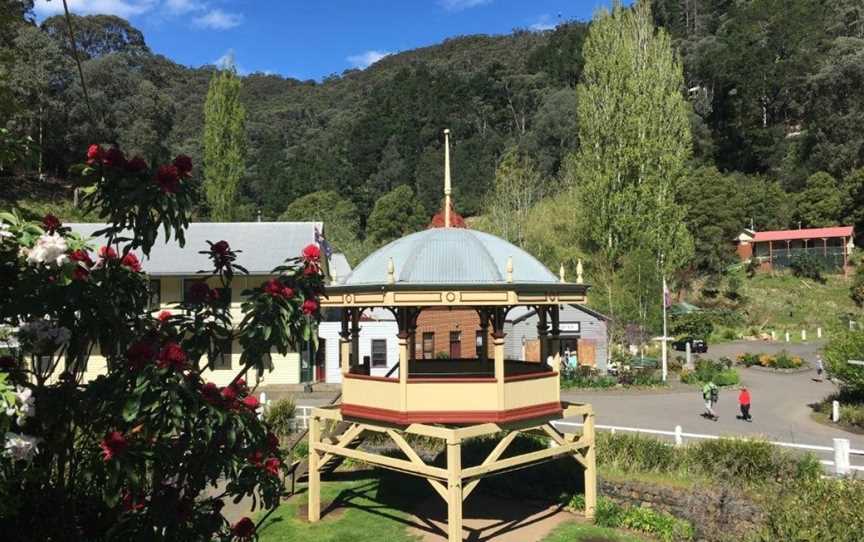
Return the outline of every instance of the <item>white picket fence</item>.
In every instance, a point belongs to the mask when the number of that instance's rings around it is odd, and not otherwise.
[[[833,460],[820,459],[821,464],[831,467],[831,472],[838,475],[847,475],[854,471],[864,471],[864,465],[851,465],[851,456],[864,456],[864,450],[852,449],[848,438],[834,438],[832,446],[813,445],[783,442],[769,442],[780,447],[804,450],[824,454],[828,453],[832,454]],[[673,431],[596,424],[595,429],[609,431],[613,434],[618,431],[661,436],[673,438],[676,446],[683,446],[685,439],[704,440],[714,440],[722,438],[731,438],[717,435],[684,432],[680,425],[676,425]],[[580,422],[560,420],[551,422],[554,426],[563,432],[584,425]]]

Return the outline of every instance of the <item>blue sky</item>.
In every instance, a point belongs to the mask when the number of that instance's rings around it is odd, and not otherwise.
[[[597,8],[610,4],[609,0],[211,0],[68,0],[71,10],[77,14],[108,13],[127,18],[143,32],[151,49],[182,64],[193,66],[218,63],[231,56],[242,73],[260,71],[303,79],[317,79],[355,67],[363,68],[386,54],[437,43],[448,37],[475,33],[497,34],[508,33],[515,28],[542,30],[551,28],[560,20],[589,19]],[[40,20],[63,9],[61,0],[36,0],[36,15]]]

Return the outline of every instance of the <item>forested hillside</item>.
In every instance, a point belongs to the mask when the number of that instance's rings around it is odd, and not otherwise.
[[[278,219],[299,197],[325,189],[339,194],[349,238],[369,243],[387,240],[366,229],[369,218],[381,198],[401,186],[411,190],[421,207],[405,211],[430,216],[440,205],[443,127],[449,127],[453,135],[454,192],[457,210],[465,216],[488,215],[497,166],[509,150],[521,156],[538,184],[534,200],[561,217],[569,211],[553,203],[565,159],[578,149],[577,87],[583,66],[582,48],[591,23],[574,21],[545,32],[516,31],[508,36],[457,36],[438,45],[391,55],[363,70],[351,70],[313,82],[255,73],[242,77],[248,147],[239,218],[252,220],[260,209],[264,219]],[[680,198],[696,250],[689,269],[715,273],[731,260],[729,240],[751,221],[758,228],[856,223],[864,233],[864,20],[861,0],[654,0],[654,23],[667,30],[682,61],[694,151]],[[0,36],[0,81],[6,138],[31,137],[27,159],[3,170],[5,199],[25,197],[15,186],[39,187],[38,177],[64,179],[67,168],[90,142],[115,143],[154,162],[182,151],[201,164],[204,101],[215,67],[188,68],[150,51],[144,36],[126,21],[112,16],[73,17],[93,111],[89,112],[70,50],[64,18],[55,16],[36,26],[32,17],[32,1],[6,1]],[[573,263],[551,249],[543,256]],[[526,225],[525,243],[530,243],[533,225]],[[205,220],[209,210],[202,206],[198,214]]]

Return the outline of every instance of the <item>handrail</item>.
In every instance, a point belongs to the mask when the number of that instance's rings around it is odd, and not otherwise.
[[[401,364],[401,361],[395,364],[385,376],[385,378],[389,378],[395,371],[395,370],[399,368]]]

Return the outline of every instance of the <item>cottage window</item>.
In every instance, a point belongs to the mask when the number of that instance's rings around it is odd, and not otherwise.
[[[230,370],[232,367],[232,341],[230,339],[220,342],[220,351],[216,353],[213,359],[213,370]]]
[[[424,332],[422,336],[423,359],[434,359],[434,332]]]
[[[371,342],[371,366],[374,368],[387,367],[387,343],[386,339],[373,339]]]

